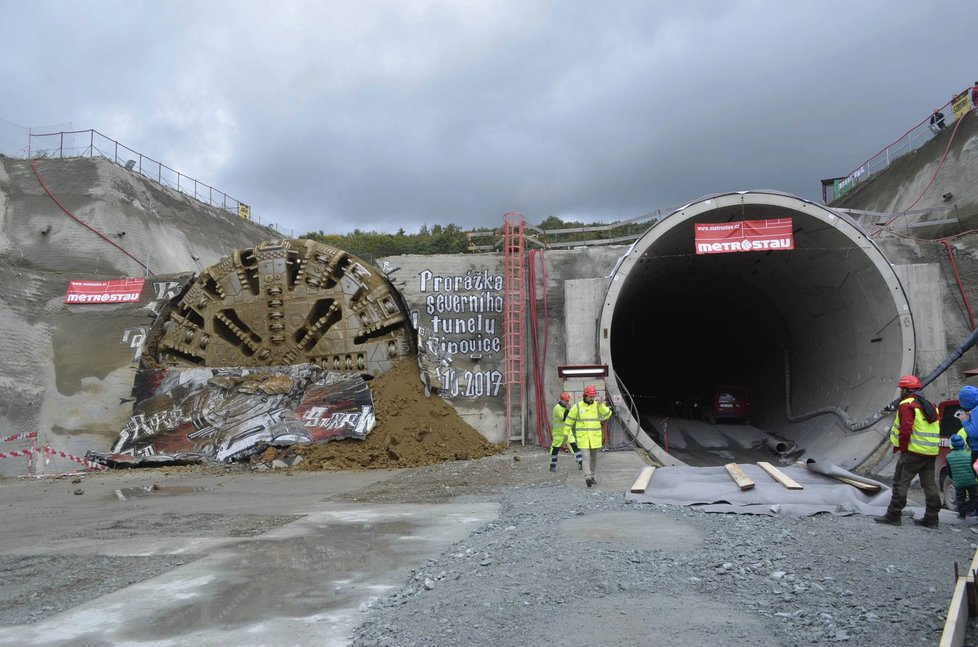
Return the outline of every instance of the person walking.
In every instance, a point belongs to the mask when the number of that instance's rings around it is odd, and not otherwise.
[[[589,385],[584,388],[582,401],[576,403],[569,412],[566,421],[571,431],[576,438],[580,448],[588,451],[584,454],[587,458],[583,467],[585,474],[585,483],[589,488],[596,484],[596,471],[597,455],[603,443],[602,422],[607,420],[614,414],[605,402],[596,403],[597,391],[595,386]]]
[[[958,517],[963,520],[971,511],[976,509],[978,502],[978,478],[975,473],[970,451],[966,449],[965,438],[958,432],[950,437],[951,451],[946,458],[947,465],[954,484],[956,495],[955,500]]]
[[[576,438],[570,431],[566,422],[569,413],[571,396],[568,392],[562,392],[559,397],[559,401],[554,407],[552,414],[551,428],[552,438],[549,471],[556,473],[559,450],[566,440],[577,461],[579,471],[583,466],[583,455],[576,442]]]
[[[961,387],[958,398],[959,404],[959,409],[955,414],[961,424],[966,436],[967,444],[971,450],[972,461],[978,460],[978,419],[976,419],[975,409],[978,408],[978,388],[970,385],[966,385]]]
[[[936,134],[945,128],[945,118],[944,113],[940,112],[939,108],[935,108],[930,119],[930,129]]]
[[[907,493],[913,477],[918,476],[925,495],[925,512],[923,518],[914,520],[915,525],[930,528],[937,528],[939,523],[938,515],[941,507],[941,502],[935,478],[935,464],[939,449],[939,425],[936,407],[917,392],[922,387],[919,379],[913,375],[906,375],[899,378],[900,398],[896,416],[890,430],[890,440],[894,447],[893,452],[899,454],[894,473],[891,498],[885,514],[874,518],[877,523],[899,526],[902,522],[902,512],[907,503]]]

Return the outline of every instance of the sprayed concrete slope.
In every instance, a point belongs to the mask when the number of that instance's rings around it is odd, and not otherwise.
[[[107,161],[97,159],[37,160],[37,171],[53,195],[79,219],[131,254],[136,260],[69,217],[42,187],[28,161],[0,157],[0,325],[5,332],[0,338],[0,435],[37,432],[39,444],[80,457],[88,449],[107,448],[132,410],[128,399],[134,374],[133,355],[140,336],[153,321],[154,288],[171,289],[189,279],[193,272],[216,262],[231,250],[277,236],[274,232],[152,182]],[[93,306],[64,304],[64,296],[70,279],[112,279],[144,276],[149,267],[143,303]],[[25,473],[24,460],[0,460],[0,473]],[[80,466],[57,456],[53,469],[61,470]],[[0,452],[15,448],[7,443]]]

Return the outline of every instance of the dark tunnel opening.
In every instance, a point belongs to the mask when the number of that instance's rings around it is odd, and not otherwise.
[[[756,421],[769,409],[776,409],[783,404],[783,389],[776,388],[782,360],[782,350],[790,345],[789,333],[775,304],[752,286],[731,275],[709,271],[697,271],[670,274],[645,287],[640,295],[620,300],[612,321],[613,333],[612,354],[616,371],[646,415],[689,417],[691,403],[704,403],[714,397],[718,385],[743,385],[747,387]]]

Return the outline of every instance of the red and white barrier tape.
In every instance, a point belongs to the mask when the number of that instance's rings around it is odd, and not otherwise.
[[[105,470],[107,467],[98,463],[58,450],[46,446],[40,449],[32,448],[24,450],[17,450],[5,452],[0,452],[0,458],[9,458],[24,457],[31,459],[35,453],[43,453],[45,457],[45,464],[50,462],[51,457],[59,457],[85,465],[88,469],[97,470]]]
[[[0,452],[0,458],[7,458],[24,457],[31,458],[32,453],[37,450],[26,449],[28,450],[19,451],[15,450],[6,452]]]
[[[50,460],[50,456],[58,456],[84,465],[90,469],[99,470],[106,470],[107,466],[54,449],[46,445],[43,449],[46,465]]]
[[[36,432],[27,432],[25,433],[17,434],[4,437],[0,437],[0,442],[9,442],[23,439],[27,439],[34,438],[37,436]]]

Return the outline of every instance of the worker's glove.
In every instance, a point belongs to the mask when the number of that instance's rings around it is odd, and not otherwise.
[[[894,404],[890,403],[890,404],[885,405],[882,410],[883,413],[891,413],[895,411],[896,411],[896,407]]]

